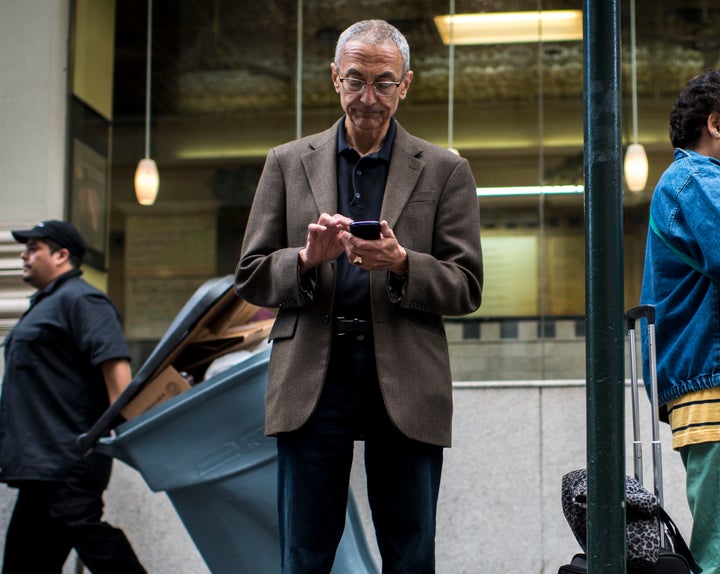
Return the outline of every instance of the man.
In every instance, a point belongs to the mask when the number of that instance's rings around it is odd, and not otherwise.
[[[85,242],[77,230],[67,222],[51,220],[39,224],[32,229],[12,232],[15,239],[27,245],[21,256],[23,280],[37,289],[29,308],[5,339],[5,371],[0,399],[0,480],[19,490],[6,537],[2,574],[60,573],[72,547],[93,574],[109,573],[126,574],[145,573],[123,532],[102,521],[103,504],[102,495],[109,481],[112,459],[95,452],[84,458],[74,447],[76,437],[91,426],[131,381],[129,355],[117,312],[105,295],[82,280],[80,266],[86,250]]]
[[[667,415],[672,434],[672,445],[680,454],[686,470],[686,493],[693,520],[690,549],[705,574],[720,574],[720,381],[720,237],[716,231],[720,222],[720,197],[717,190],[720,177],[720,70],[710,69],[688,81],[678,96],[669,116],[669,136],[674,149],[674,159],[661,176],[652,196],[641,298],[641,303],[655,306],[658,399]],[[644,372],[648,373],[648,337],[643,330]]]
[[[393,118],[400,100],[406,97],[412,78],[407,41],[398,30],[382,20],[355,23],[340,36],[330,74],[345,115],[329,130],[271,150],[257,188],[236,273],[236,289],[241,296],[257,305],[280,308],[270,338],[273,343],[266,400],[266,432],[278,438],[278,500],[283,573],[329,573],[343,528],[354,439],[364,440],[368,493],[384,573],[434,573],[436,510],[444,448],[451,443],[452,390],[447,343],[442,316],[467,314],[480,306],[482,270],[476,188],[467,160],[408,134]],[[352,221],[380,220],[380,239],[361,239],[349,233]]]

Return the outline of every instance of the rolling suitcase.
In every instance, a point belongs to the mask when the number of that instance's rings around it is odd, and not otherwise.
[[[681,555],[668,550],[662,549],[657,561],[653,566],[627,569],[629,574],[673,574],[688,573],[691,571],[687,560]],[[587,559],[585,554],[579,553],[575,555],[570,563],[561,567],[558,574],[587,574]]]
[[[648,531],[657,528],[657,538],[659,545],[657,560],[652,564],[637,566],[629,562],[627,572],[631,574],[699,574],[702,570],[692,557],[688,547],[673,521],[663,509],[663,492],[662,459],[659,425],[659,407],[657,393],[657,379],[655,349],[655,318],[654,307],[647,305],[630,308],[626,313],[627,329],[630,359],[633,430],[633,442],[634,480],[628,477],[626,481],[627,490],[628,512],[631,508],[630,493],[637,494],[639,490],[643,490],[643,473],[642,444],[640,436],[640,417],[638,373],[638,357],[636,352],[635,329],[636,321],[645,319],[647,324],[649,373],[650,391],[650,400],[652,411],[652,458],[654,491],[653,510],[656,514],[649,528],[646,522],[640,527],[646,536]],[[569,563],[560,567],[558,574],[585,574],[587,570],[587,556],[578,552]],[[570,520],[567,508],[568,502],[565,491],[573,478],[577,481],[577,474],[585,471],[575,471],[563,477],[564,500],[563,505],[566,516]],[[573,529],[579,541],[583,538]],[[628,532],[629,539],[631,527]]]

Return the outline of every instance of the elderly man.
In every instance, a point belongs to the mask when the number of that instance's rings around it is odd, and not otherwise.
[[[273,343],[266,401],[266,432],[277,437],[279,469],[278,500],[283,573],[329,573],[343,529],[354,440],[364,440],[369,500],[384,573],[431,573],[435,567],[434,539],[443,450],[451,441],[452,387],[443,316],[468,314],[480,306],[482,286],[482,268],[476,187],[467,160],[408,134],[393,117],[412,80],[408,42],[398,30],[382,20],[354,23],[338,40],[330,75],[345,115],[331,129],[270,150],[258,186],[236,272],[237,293],[252,303],[280,309],[270,337]],[[378,220],[372,239],[352,235],[352,222]]]

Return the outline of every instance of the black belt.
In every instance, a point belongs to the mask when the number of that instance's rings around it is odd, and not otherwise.
[[[335,333],[338,335],[343,335],[351,333],[358,334],[367,333],[371,331],[371,321],[362,319],[354,318],[337,317],[335,320]]]

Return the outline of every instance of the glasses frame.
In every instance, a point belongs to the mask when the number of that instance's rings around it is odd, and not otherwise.
[[[338,80],[340,82],[345,93],[349,95],[356,95],[364,93],[365,89],[368,85],[371,85],[376,96],[381,97],[392,97],[397,93],[397,89],[402,82],[403,81],[397,81],[367,82],[358,78],[346,77],[342,77],[338,76]],[[359,91],[352,92],[348,90],[344,83],[346,80],[358,82],[362,82],[362,86]],[[379,85],[394,86],[393,93],[387,94],[379,93],[377,86]]]

